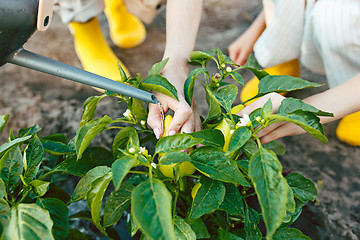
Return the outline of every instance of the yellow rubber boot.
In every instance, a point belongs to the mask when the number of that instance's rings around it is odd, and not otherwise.
[[[84,70],[88,71],[101,76],[114,80],[119,81],[120,79],[120,74],[119,69],[117,64],[118,62],[128,76],[129,76],[129,72],[125,66],[117,57],[107,43],[103,35],[97,18],[94,18],[89,21],[85,23],[73,22],[70,23],[69,26],[71,28],[74,39],[74,44],[75,50]],[[101,92],[104,91],[97,88],[94,88]]]
[[[118,47],[125,48],[132,48],[141,44],[145,40],[146,34],[146,29],[144,25],[139,18],[129,13],[126,8],[122,0],[104,0],[105,6],[104,12],[107,17],[109,25],[111,39]]]
[[[336,134],[339,140],[353,146],[360,146],[360,112],[356,112],[354,113],[344,117],[345,118],[341,119],[336,130]]]
[[[300,67],[299,60],[295,59],[275,66],[274,67],[266,68],[264,70],[271,75],[287,75],[295,77],[300,77]],[[243,89],[240,94],[240,98],[241,102],[243,102],[255,96],[258,92],[258,87],[259,81],[257,77],[255,75],[255,77],[248,81]],[[253,100],[248,102],[244,105],[247,105],[254,101],[255,101],[255,99]]]

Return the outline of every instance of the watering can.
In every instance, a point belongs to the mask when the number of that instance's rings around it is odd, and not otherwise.
[[[34,53],[23,48],[23,46],[37,29],[41,31],[46,30],[50,24],[52,15],[53,0],[0,0],[0,66],[10,63],[53,75],[95,87],[99,88],[152,103],[159,103],[154,94],[150,93],[127,85],[80,69],[54,60]]]

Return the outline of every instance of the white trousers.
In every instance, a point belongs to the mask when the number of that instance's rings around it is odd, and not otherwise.
[[[63,23],[67,24],[70,22],[86,22],[92,18],[97,16],[102,13],[104,8],[104,4],[103,0],[56,0],[56,3],[54,9],[60,16]]]
[[[265,30],[256,43],[254,47],[255,56],[262,67],[271,67],[296,58],[299,58],[302,64],[312,71],[317,73],[326,74],[330,88],[334,87],[343,83],[360,72],[360,0],[263,0],[265,15],[267,26]]]

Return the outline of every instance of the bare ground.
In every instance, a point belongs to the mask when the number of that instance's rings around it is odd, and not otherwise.
[[[319,196],[316,203],[307,205],[296,226],[313,239],[360,239],[360,233],[360,156],[360,148],[349,146],[341,142],[335,137],[336,122],[324,126],[329,142],[325,145],[308,135],[288,137],[282,139],[287,152],[281,159],[284,169],[300,172],[318,184]],[[79,125],[83,103],[87,97],[99,94],[90,87],[9,64],[0,67],[1,94],[0,103],[0,115],[10,114],[10,120],[0,137],[1,143],[5,142],[10,129],[16,130],[37,124],[42,127],[42,136],[54,133],[66,133],[70,139]],[[218,47],[226,53],[227,46],[249,25],[261,8],[260,0],[229,0],[225,1],[205,0],[201,24],[196,45],[196,50],[208,50]],[[111,45],[115,52],[134,76],[137,72],[145,75],[152,65],[161,60],[165,42],[165,12],[161,12],[152,24],[147,26],[147,40],[140,46],[133,49],[124,50]],[[66,26],[60,22],[59,18],[55,15],[50,29],[42,33],[37,32],[25,46],[26,49],[77,67],[81,67],[73,48],[73,40]],[[113,100],[107,99],[100,103],[98,115],[107,114],[111,117],[116,117],[124,112],[124,106],[119,105]],[[326,84],[326,79],[322,76],[312,74],[304,69],[303,78],[312,81]],[[295,96],[301,98],[326,89],[326,85],[322,88],[296,92]],[[114,136],[107,134],[96,139],[96,143],[105,145],[109,144]],[[112,45],[109,36],[105,17],[101,14],[100,18],[105,36]],[[206,109],[200,89],[197,100],[200,107],[200,113],[205,114]],[[251,73],[244,72],[245,81],[251,78]]]

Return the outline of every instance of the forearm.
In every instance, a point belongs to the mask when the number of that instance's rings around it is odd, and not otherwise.
[[[265,16],[264,11],[263,9],[250,26],[246,31],[247,32],[251,32],[252,38],[253,38],[253,42],[255,43],[257,39],[258,39],[265,29],[266,27]]]
[[[321,121],[323,124],[329,122],[339,119],[347,115],[355,112],[360,111],[360,93],[359,95],[360,87],[360,74],[358,74],[344,83],[336,87],[323,92],[304,99],[304,102],[314,106],[323,111],[334,113],[334,117],[321,117]]]
[[[194,48],[195,43],[198,30],[200,22],[202,9],[202,4],[203,0],[167,0],[166,27],[166,43],[164,55],[164,58],[170,58],[169,64],[176,61],[176,64],[182,64],[186,65],[189,55]]]

